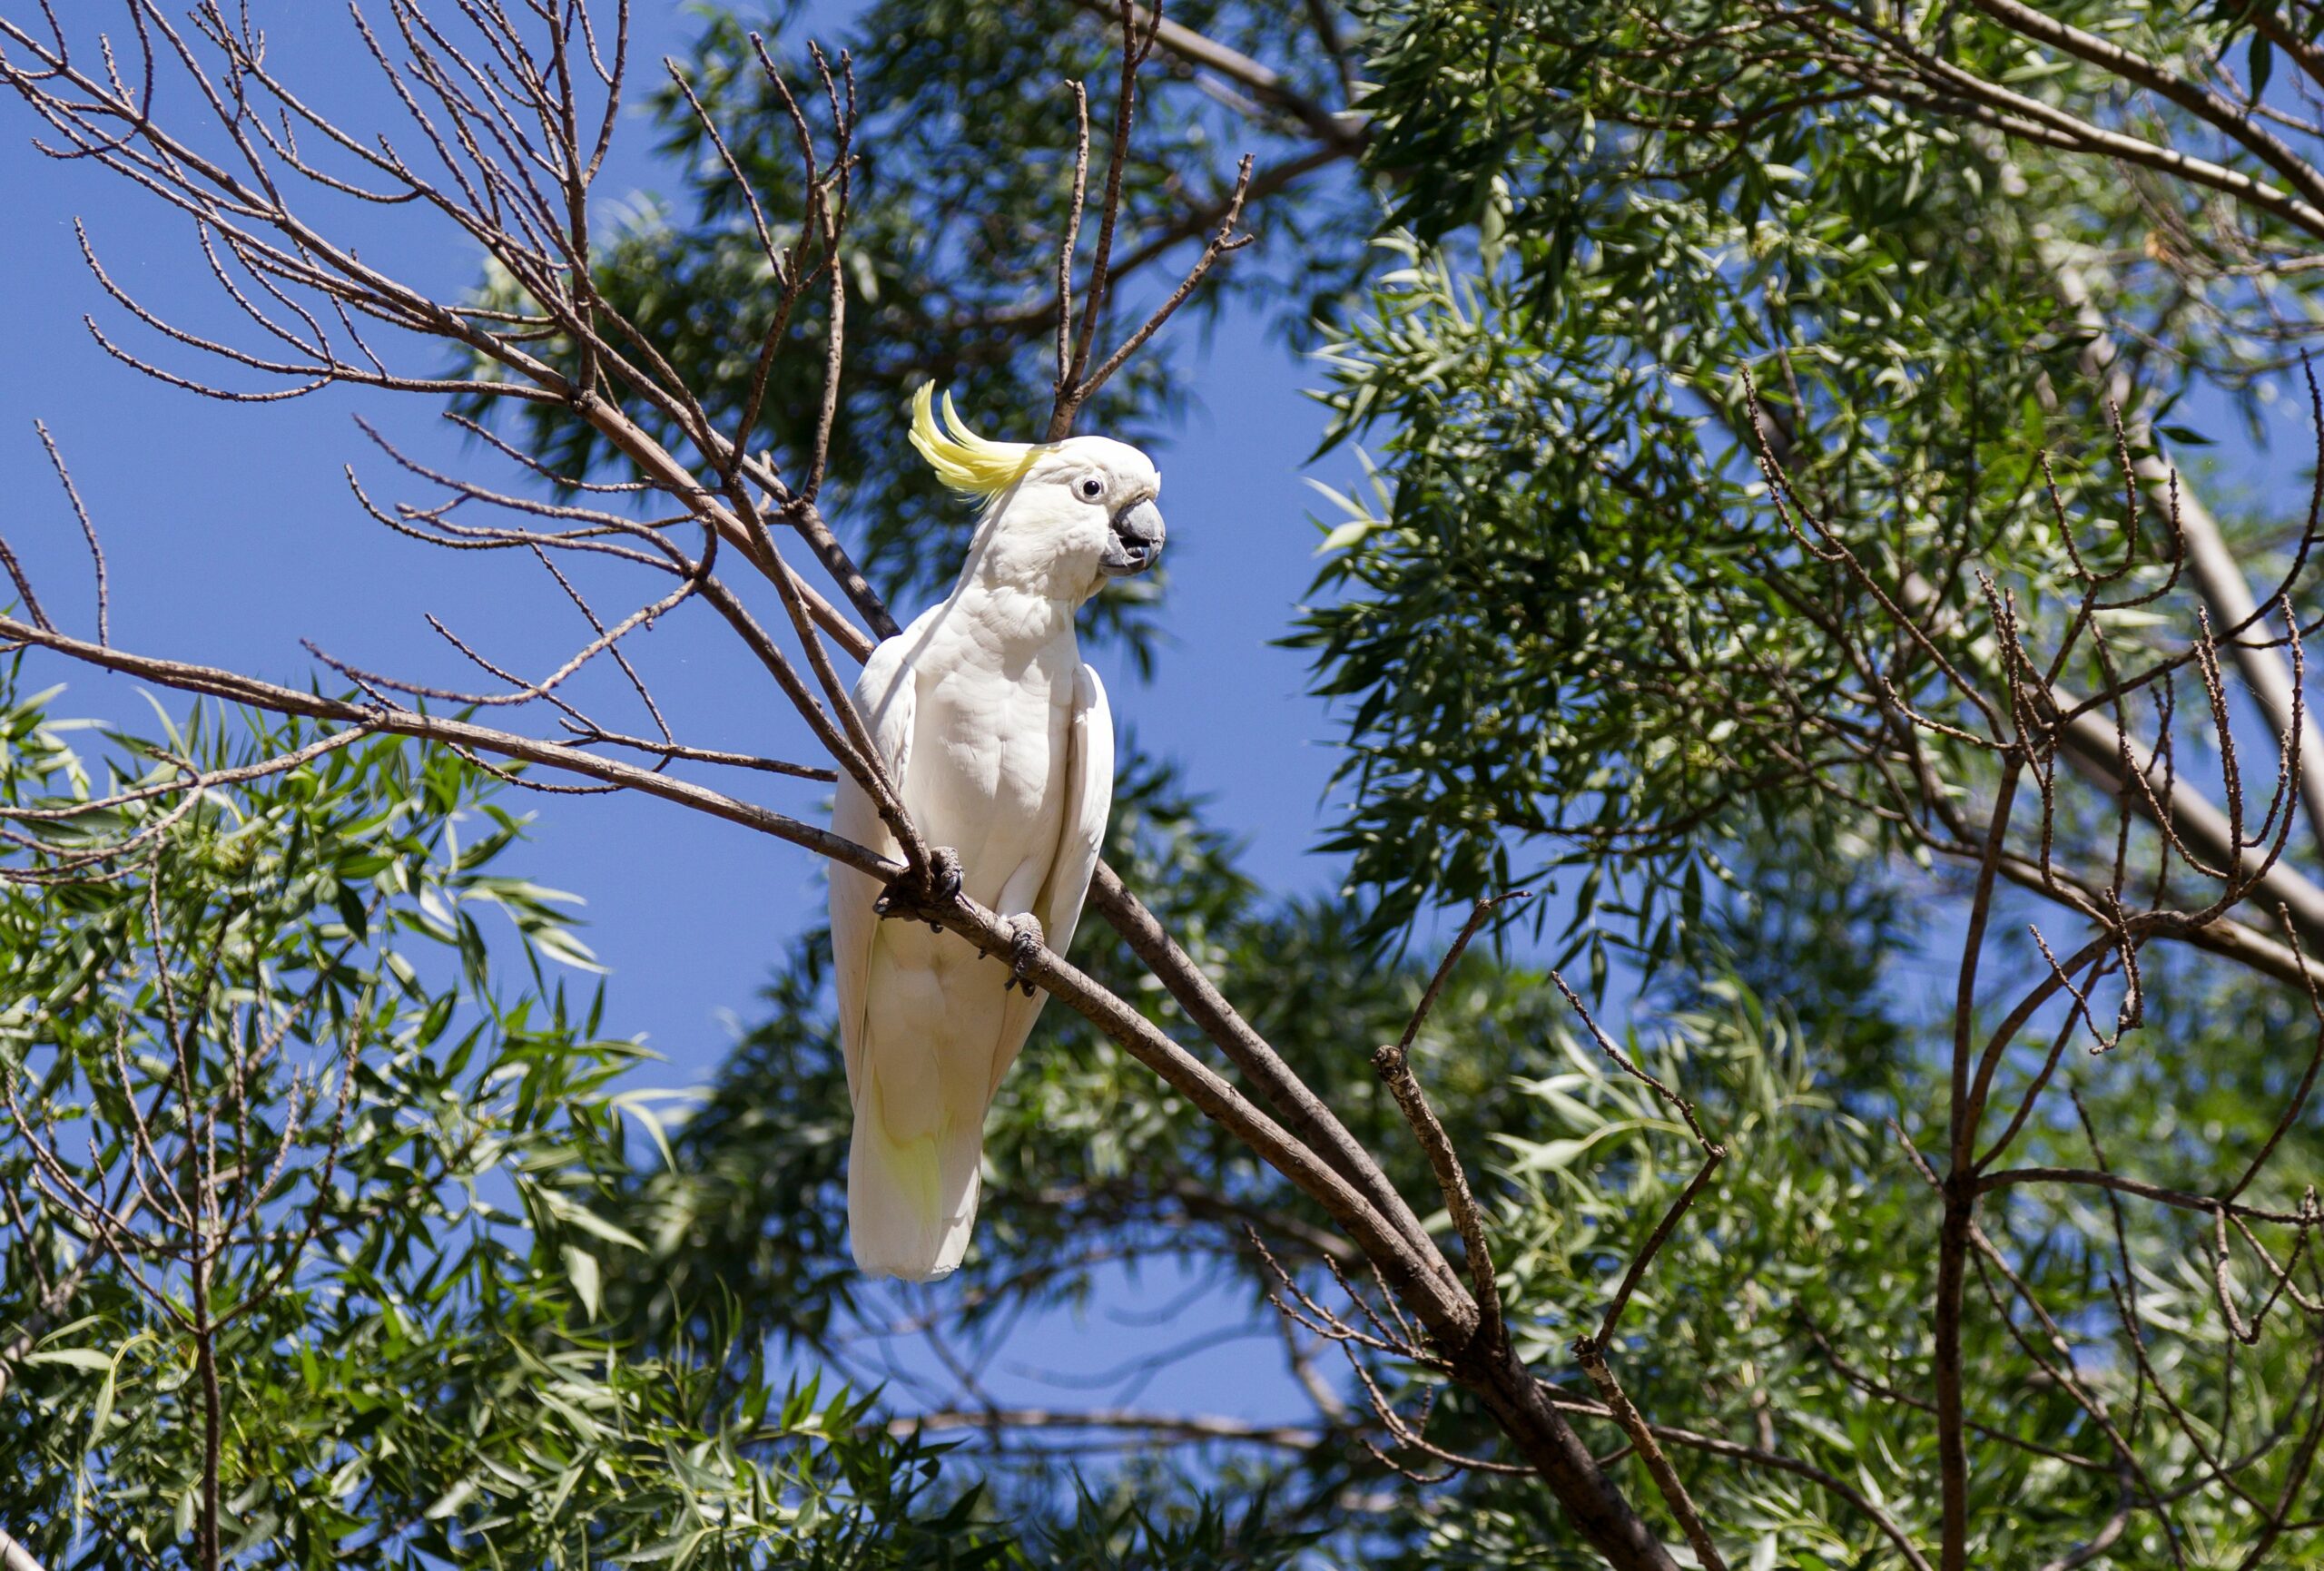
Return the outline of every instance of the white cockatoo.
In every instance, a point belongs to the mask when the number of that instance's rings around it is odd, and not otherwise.
[[[927,386],[913,397],[911,441],[948,486],[984,501],[964,565],[950,595],[871,653],[854,697],[904,807],[928,845],[953,849],[962,890],[1010,922],[1020,951],[1042,942],[1062,951],[1078,918],[1110,810],[1114,747],[1111,715],[1098,674],[1079,659],[1075,615],[1108,580],[1153,566],[1165,544],[1157,469],[1141,451],[1114,440],[1082,436],[1044,445],[989,442],[965,428],[947,395],[940,427]],[[1046,1001],[960,938],[914,921],[881,919],[881,885],[853,868],[832,868],[829,905],[841,1032],[854,1119],[849,1165],[849,1233],[856,1264],[867,1273],[924,1281],[949,1274],[963,1258],[978,1205],[982,1134],[988,1105]],[[832,816],[836,832],[892,858],[901,854],[867,793],[842,774]]]

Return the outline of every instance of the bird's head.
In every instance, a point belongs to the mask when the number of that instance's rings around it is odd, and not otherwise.
[[[1105,437],[1078,437],[1040,445],[990,441],[968,430],[945,395],[940,425],[932,388],[925,384],[913,395],[911,441],[947,486],[989,502],[970,557],[977,570],[1055,597],[1082,600],[1096,593],[1106,578],[1133,575],[1155,565],[1163,551],[1167,530],[1157,506],[1160,473],[1144,452]]]

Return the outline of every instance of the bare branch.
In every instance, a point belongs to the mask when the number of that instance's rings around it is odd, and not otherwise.
[[[1708,1571],[1725,1571],[1726,1565],[1684,1486],[1659,1444],[1655,1431],[1631,1404],[1610,1370],[1602,1344],[1587,1337],[1574,1342],[1574,1354],[1615,1421],[1630,1438],[1694,1552],[1699,1564]]]

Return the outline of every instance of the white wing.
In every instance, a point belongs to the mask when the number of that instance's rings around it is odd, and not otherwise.
[[[852,1095],[859,1077],[871,957],[880,919],[873,908],[883,888],[876,879],[852,868],[834,863],[829,872],[829,907],[842,1040]],[[907,660],[908,634],[885,641],[870,654],[855,689],[855,700],[890,774],[901,790],[909,764],[917,704],[915,674]],[[888,831],[870,797],[844,772],[837,785],[832,819],[834,832],[891,858],[901,850]]]
[[[992,1091],[1021,1047],[1046,997],[1004,996],[990,967],[948,965],[940,941],[880,928],[875,880],[836,866],[832,872],[832,917],[841,1026],[854,1114],[848,1169],[851,1250],[866,1273],[926,1281],[956,1268],[970,1242],[979,1195],[982,1121]],[[1029,901],[1051,945],[1062,950],[1073,935],[1110,810],[1114,740],[1109,709],[1096,673],[1084,665],[1078,672],[1065,746],[1056,834],[1041,882]],[[906,770],[915,719],[914,679],[899,639],[876,650],[859,685],[859,701],[901,789],[910,790]],[[834,811],[834,829],[891,855],[895,849],[864,793],[842,781]]]
[[[1048,948],[1063,955],[1069,947],[1098,857],[1109,816],[1114,773],[1115,737],[1107,695],[1096,671],[1084,663],[1078,674],[1068,738],[1059,844],[1049,873],[1032,909],[1042,925]],[[1031,999],[1012,993],[996,1047],[988,1095],[996,1088],[1024,1043],[1048,995],[1038,991]]]

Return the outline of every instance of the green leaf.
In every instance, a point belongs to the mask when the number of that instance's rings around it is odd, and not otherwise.
[[[570,1281],[592,1321],[599,1319],[602,1312],[602,1275],[600,1263],[595,1256],[569,1243],[559,1248]]]
[[[441,1520],[451,1517],[478,1493],[479,1483],[472,1477],[458,1480],[428,1505],[422,1513],[423,1519],[432,1521]]]
[[[647,1252],[647,1245],[633,1233],[559,1193],[548,1190],[543,1193],[544,1202],[553,1216],[595,1236],[643,1253]]]

